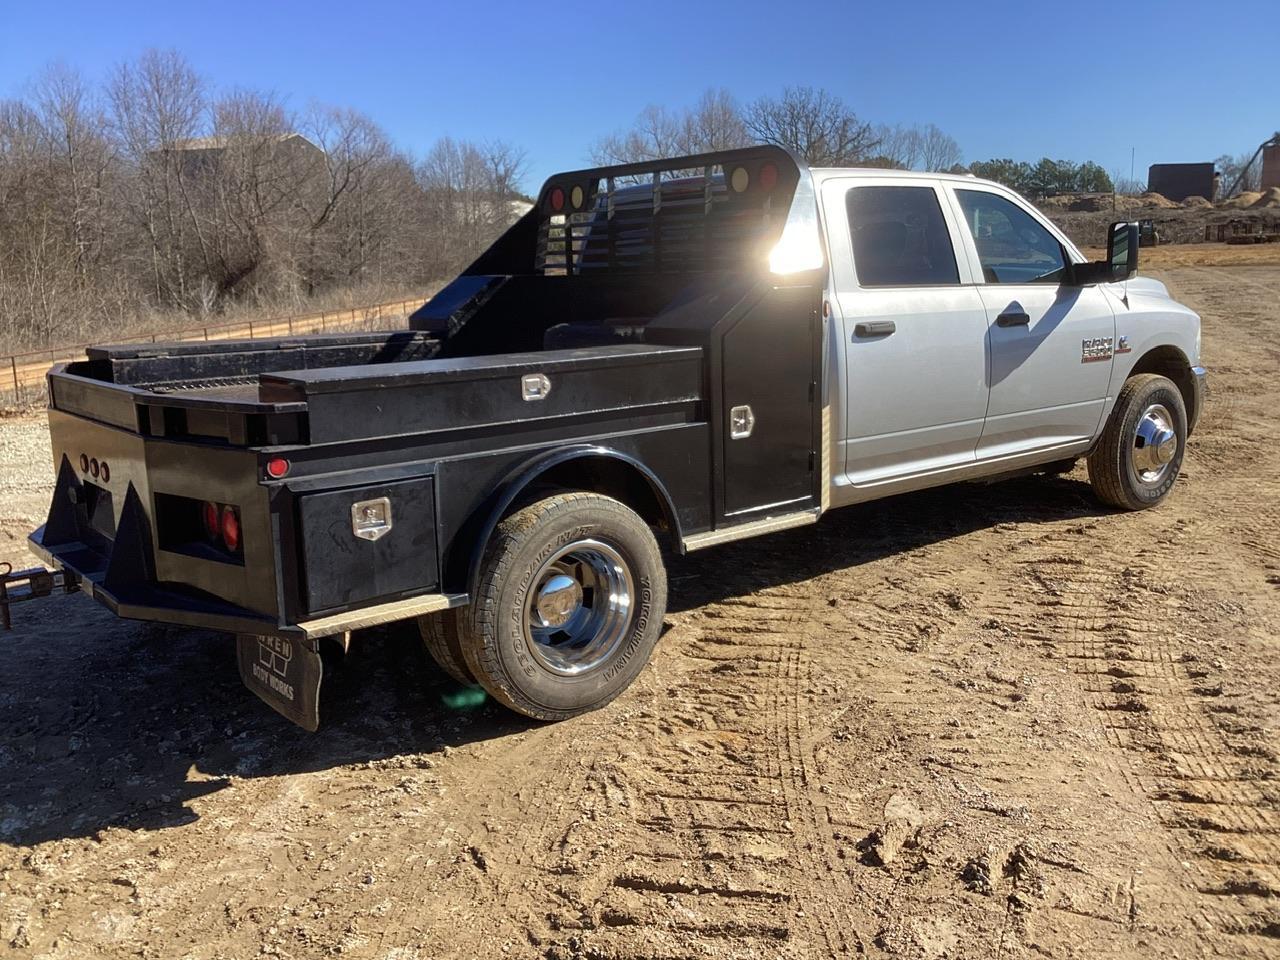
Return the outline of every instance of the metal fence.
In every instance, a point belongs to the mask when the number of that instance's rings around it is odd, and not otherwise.
[[[111,343],[167,342],[265,338],[336,331],[383,321],[400,321],[429,298],[426,294],[418,297],[368,306],[195,327],[138,336],[110,339]],[[0,357],[0,398],[16,403],[35,402],[45,397],[46,375],[52,365],[83,358],[88,347],[105,341],[100,340]]]

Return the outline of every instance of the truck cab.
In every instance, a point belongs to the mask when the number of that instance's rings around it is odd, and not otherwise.
[[[1112,410],[1121,387],[1133,373],[1149,370],[1168,374],[1179,387],[1191,426],[1202,406],[1198,361],[1199,319],[1153,281],[1124,276],[1106,283],[1079,275],[1087,260],[1067,237],[1022,197],[1000,185],[966,176],[873,170],[814,170],[829,257],[826,299],[833,324],[827,371],[837,444],[832,500],[837,504],[1080,457],[1090,450]]]

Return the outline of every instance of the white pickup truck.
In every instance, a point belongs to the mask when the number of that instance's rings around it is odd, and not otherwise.
[[[836,505],[938,484],[1069,462],[1087,454],[1090,479],[1100,498],[1112,506],[1139,510],[1165,498],[1178,476],[1186,440],[1202,411],[1206,382],[1200,359],[1200,317],[1171,298],[1161,282],[1135,276],[1138,250],[1134,225],[1113,224],[1108,262],[1089,265],[1073,243],[1032,205],[999,184],[963,176],[856,170],[812,170],[822,209],[829,260],[825,303],[832,314],[829,395],[837,444],[831,502]]]
[[[1114,224],[1106,261],[1091,263],[1028,202],[999,185],[964,177],[873,170],[809,169],[781,148],[763,147],[555,174],[518,223],[411,318],[412,330],[254,341],[106,346],[50,372],[50,422],[58,480],[47,523],[30,537],[34,552],[119,615],[234,632],[244,681],[277,710],[311,730],[319,724],[320,643],[390,620],[418,619],[427,648],[456,681],[479,684],[505,705],[539,719],[560,719],[608,703],[641,671],[660,634],[668,587],[659,543],[684,553],[816,521],[832,507],[960,480],[1059,470],[1087,455],[1090,478],[1103,502],[1135,510],[1168,496],[1205,398],[1198,318],[1152,280],[1137,278],[1137,225]]]

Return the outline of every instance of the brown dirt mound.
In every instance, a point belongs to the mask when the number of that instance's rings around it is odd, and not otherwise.
[[[1223,201],[1222,206],[1237,209],[1241,209],[1250,207],[1258,201],[1262,196],[1261,192],[1245,191],[1227,200]]]
[[[1269,208],[1280,207],[1280,187],[1273,187],[1260,195],[1257,200],[1250,204],[1250,208]]]
[[[1209,200],[1201,196],[1192,196],[1184,199],[1182,206],[1184,207],[1203,208],[1212,206]]]
[[[1177,208],[1179,204],[1156,192],[1148,192],[1141,195],[1141,199],[1144,205],[1154,207],[1165,209]]]

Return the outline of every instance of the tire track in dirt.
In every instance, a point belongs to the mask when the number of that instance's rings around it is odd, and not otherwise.
[[[723,601],[704,609],[665,639],[658,655],[680,672],[664,680],[669,692],[688,692],[638,724],[636,739],[649,745],[647,770],[621,773],[616,787],[630,798],[622,854],[577,856],[565,869],[577,875],[576,904],[589,919],[585,929],[563,936],[545,950],[546,957],[605,956],[623,958],[653,958],[698,955],[752,957],[840,955],[860,949],[863,942],[843,904],[853,897],[835,855],[813,856],[832,842],[826,815],[813,804],[802,718],[807,671],[806,638],[817,600],[812,584],[795,584]]]
[[[1272,445],[1253,443],[1248,437],[1275,399],[1270,383],[1246,393],[1224,375],[1227,387],[1214,390],[1188,458],[1196,489],[1190,494],[1184,481],[1174,499],[1150,520],[1156,541],[1136,552],[1120,537],[1101,550],[1070,551],[1049,535],[1029,567],[1044,615],[1068,636],[1068,653],[1111,740],[1123,753],[1127,778],[1151,803],[1195,889],[1185,901],[1199,928],[1235,934],[1228,944],[1206,940],[1202,948],[1213,955],[1244,957],[1275,956],[1280,913],[1272,904],[1280,892],[1280,823],[1275,794],[1280,765],[1259,706],[1231,693],[1236,684],[1223,660],[1196,653],[1233,633],[1248,633],[1258,585],[1246,582],[1237,593],[1242,561],[1273,583],[1280,558],[1275,531],[1280,528],[1280,459]],[[1177,283],[1191,288],[1206,317],[1231,330],[1230,291],[1239,284],[1276,298],[1280,285],[1202,269],[1178,272]],[[1250,342],[1222,339],[1222,368],[1248,365],[1237,358],[1240,350],[1275,352],[1271,336]],[[1116,517],[1116,523],[1137,524],[1138,517]],[[1222,553],[1222,543],[1235,543],[1234,552]]]
[[[424,667],[402,681],[431,689],[392,696],[371,688],[401,682],[391,650],[359,678],[360,698],[337,729],[284,749],[280,727],[240,700],[233,668],[194,708],[178,709],[177,664],[156,685],[118,684],[154,701],[134,729],[176,727],[167,770],[102,731],[131,702],[85,680],[99,661],[58,661],[62,696],[87,685],[105,700],[86,709],[44,709],[40,723],[20,723],[9,736],[56,758],[10,768],[74,794],[84,786],[68,772],[94,766],[162,793],[186,783],[188,757],[202,776],[227,775],[235,787],[191,800],[191,817],[148,826],[107,816],[105,836],[37,843],[0,874],[0,944],[28,934],[36,953],[55,940],[98,955],[345,955],[390,960],[436,956],[672,960],[677,957],[991,957],[1274,956],[1280,928],[1274,636],[1279,619],[1280,463],[1268,442],[1280,317],[1254,327],[1231,314],[1233,298],[1257,311],[1264,292],[1221,273],[1173,272],[1205,317],[1213,395],[1175,495],[1158,510],[1132,515],[1100,511],[1081,475],[932,491],[840,512],[816,526],[672,562],[678,600],[654,659],[633,688],[603,711],[552,726],[528,726],[489,706],[466,716],[431,704],[444,689]],[[39,645],[63,642],[51,628],[15,642],[8,696],[15,717],[39,678]],[[137,644],[110,661],[123,679],[150,648],[130,625],[78,627]],[[72,760],[58,760],[69,737],[84,741]]]
[[[1153,804],[1160,822],[1174,836],[1178,854],[1200,894],[1225,894],[1221,906],[1202,897],[1189,897],[1186,904],[1212,929],[1247,934],[1274,923],[1265,901],[1280,892],[1279,826],[1268,786],[1280,773],[1272,757],[1258,756],[1260,745],[1226,738],[1212,715],[1222,687],[1205,687],[1207,672],[1177,638],[1185,639],[1189,624],[1174,609],[1151,616],[1164,605],[1163,584],[1128,568],[1121,583],[1107,570],[1116,560],[1099,563],[1096,557],[1067,564],[1051,557],[1039,565],[1039,574],[1061,584],[1046,598],[1046,614],[1061,621],[1074,671],[1082,677],[1110,741],[1124,752],[1126,779]],[[1246,957],[1274,955],[1274,943],[1235,942],[1219,954]],[[1164,563],[1153,570],[1156,575],[1172,573]]]

